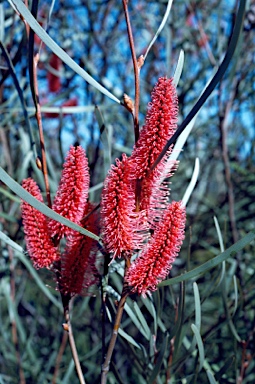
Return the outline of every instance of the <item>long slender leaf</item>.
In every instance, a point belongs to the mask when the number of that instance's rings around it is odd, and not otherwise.
[[[178,84],[182,73],[184,62],[184,51],[181,49],[178,59],[177,64],[173,78],[173,83],[175,84],[176,88]]]
[[[215,267],[232,256],[238,252],[255,239],[255,231],[251,231],[245,236],[240,240],[227,249],[227,250],[219,255],[188,272],[174,278],[169,279],[162,282],[158,285],[159,287],[176,284],[182,281],[186,281],[190,279],[197,278],[209,270]]]
[[[197,159],[196,157],[194,169],[192,175],[191,180],[186,190],[182,199],[184,206],[186,206],[194,189],[197,182],[198,177],[199,173],[200,165],[198,157]]]
[[[207,376],[209,380],[210,384],[218,384],[218,383],[215,379],[215,378],[213,374],[210,370],[208,370],[206,371],[207,375]]]
[[[201,325],[201,311],[200,296],[197,283],[195,281],[193,284],[194,297],[195,301],[195,324],[198,330],[200,331]]]
[[[134,302],[133,305],[135,311],[138,319],[140,322],[145,332],[146,336],[147,339],[150,340],[152,336],[151,333],[150,329],[144,316],[141,311],[141,310],[136,302]]]
[[[195,324],[193,324],[192,323],[191,328],[195,336],[198,348],[200,360],[199,365],[199,372],[202,368],[204,363],[205,354],[204,356],[204,348],[201,336],[199,331]]]
[[[15,193],[21,198],[39,211],[46,215],[46,216],[51,218],[63,224],[72,229],[81,233],[98,241],[99,237],[76,224],[60,215],[55,212],[44,204],[40,202],[29,193],[23,188],[13,179],[0,167],[0,179]]]
[[[120,100],[116,98],[116,97],[100,84],[84,70],[54,41],[40,25],[27,8],[21,0],[8,0],[10,4],[15,6],[18,11],[24,18],[33,30],[40,38],[57,56],[86,81],[93,86],[99,91],[107,96],[115,102],[120,103]]]
[[[153,384],[158,375],[160,371],[161,366],[163,362],[164,356],[169,339],[169,335],[168,334],[164,337],[160,350],[159,355],[158,355],[156,364],[148,381],[148,384]]]
[[[161,23],[155,35],[149,45],[144,56],[144,60],[145,60],[150,50],[157,38],[160,33],[164,27],[167,21],[168,17],[170,13],[173,0],[168,0],[167,8]]]

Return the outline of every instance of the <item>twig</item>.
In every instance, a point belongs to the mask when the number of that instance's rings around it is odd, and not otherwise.
[[[135,83],[135,97],[134,110],[133,114],[134,124],[135,141],[136,143],[139,137],[139,113],[140,91],[140,69],[142,65],[142,62],[139,66],[139,63],[136,57],[135,48],[132,30],[129,16],[128,7],[128,0],[122,0],[125,16],[127,27],[128,36],[130,47],[132,58],[134,71]]]
[[[68,332],[69,342],[71,349],[72,354],[75,365],[79,380],[81,384],[86,384],[83,375],[76,347],[73,335],[71,322],[70,317],[70,300],[67,306],[64,306],[64,313],[66,322],[67,323],[63,325],[63,328]]]
[[[57,383],[57,379],[59,371],[60,365],[62,358],[63,354],[65,350],[68,338],[68,336],[67,332],[64,331],[62,338],[61,344],[59,350],[56,360],[55,368],[53,377],[52,382],[52,384],[56,384]]]
[[[41,110],[39,101],[39,97],[37,75],[37,66],[39,59],[39,53],[31,58],[32,62],[32,69],[30,65],[32,71],[32,75],[30,72],[30,81],[31,89],[36,111],[35,115],[37,120],[39,131],[40,142],[42,161],[37,156],[36,163],[38,168],[42,170],[44,178],[45,187],[47,200],[49,208],[51,208],[51,202],[50,189],[48,177],[46,155],[44,137],[42,123]],[[34,34],[34,30],[33,32],[24,17],[19,13],[18,13],[20,17],[23,21],[25,25],[28,39],[31,40],[30,44],[33,52]],[[32,9],[33,14],[37,12],[37,5],[35,1],[32,6],[36,9]],[[28,8],[28,1],[24,1],[27,8]],[[31,37],[31,39],[28,38]]]
[[[129,294],[129,292],[125,289],[125,285],[124,283],[122,295],[119,303],[118,308],[116,315],[115,320],[112,336],[109,345],[107,353],[105,359],[104,363],[102,366],[101,384],[106,384],[107,380],[107,375],[109,371],[109,367],[110,365],[111,359],[116,342],[120,325],[126,300]]]
[[[51,209],[51,202],[50,189],[48,177],[47,165],[46,154],[44,136],[42,124],[41,109],[39,101],[38,85],[37,76],[37,64],[39,60],[39,54],[38,54],[34,56],[33,63],[33,78],[35,95],[35,99],[36,117],[38,125],[40,141],[41,152],[42,160],[42,170],[44,178],[45,188],[48,205]]]

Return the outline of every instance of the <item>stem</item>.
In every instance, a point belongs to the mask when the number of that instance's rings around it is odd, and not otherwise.
[[[125,286],[124,284],[121,299],[119,303],[118,308],[116,315],[113,331],[104,363],[102,366],[101,384],[106,384],[107,380],[107,375],[109,371],[109,368],[111,359],[116,342],[120,325],[123,313],[125,303],[127,298],[129,294],[130,293],[125,290]]]
[[[136,143],[139,137],[139,112],[140,90],[140,70],[136,56],[133,35],[129,16],[128,7],[128,0],[122,0],[125,16],[127,27],[128,36],[130,47],[132,58],[134,71],[135,83],[135,99],[133,116],[134,122],[134,127],[135,141]]]
[[[42,170],[44,178],[45,188],[48,205],[51,209],[51,202],[50,189],[48,176],[47,165],[46,154],[44,137],[42,123],[41,110],[39,100],[38,86],[37,77],[37,64],[39,57],[40,56],[35,56],[33,62],[33,77],[35,96],[36,120],[37,119],[38,124],[40,141],[41,150],[42,162]]]
[[[67,330],[64,326],[64,329],[68,331],[69,343],[70,345],[73,358],[77,372],[79,380],[81,384],[86,384],[83,375],[76,347],[73,335],[71,322],[70,317],[70,305],[68,304],[69,305],[64,307],[64,312],[65,318],[67,325]]]
[[[57,383],[57,379],[59,371],[60,365],[62,358],[63,354],[65,350],[68,338],[68,334],[65,332],[64,332],[62,337],[62,341],[59,350],[56,360],[56,363],[53,377],[52,382],[52,384],[56,384]]]

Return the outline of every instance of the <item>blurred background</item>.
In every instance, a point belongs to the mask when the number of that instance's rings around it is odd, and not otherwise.
[[[255,379],[254,352],[255,348],[254,247],[252,242],[223,264],[196,278],[197,285],[193,285],[193,280],[160,289],[146,300],[136,297],[129,299],[130,313],[125,313],[122,327],[126,334],[119,337],[113,359],[109,383],[215,383],[252,383]],[[35,150],[40,157],[40,144],[28,68],[31,62],[31,51],[38,55],[37,78],[52,195],[57,188],[64,159],[69,146],[77,142],[85,148],[89,159],[91,178],[90,201],[99,202],[102,185],[110,165],[124,152],[130,155],[134,142],[133,121],[125,108],[111,100],[87,83],[60,59],[35,34],[33,51],[28,42],[26,24],[17,16],[9,1],[0,1],[0,35],[1,45],[0,70],[0,165],[18,183],[31,175],[44,191],[43,177],[35,162]],[[227,72],[200,112],[181,154],[179,167],[171,181],[171,199],[180,200],[184,194],[191,178],[196,157],[200,159],[200,174],[187,208],[186,240],[171,273],[175,276],[201,265],[238,241],[254,228],[255,194],[255,132],[254,127],[255,89],[255,2],[251,0],[248,4],[240,40]],[[34,271],[26,255],[17,255],[13,249],[1,240],[0,281],[0,383],[78,383],[66,338],[62,329],[63,318],[60,302],[51,273],[43,270]],[[177,88],[179,99],[179,123],[183,121],[224,57],[235,24],[238,1],[216,0],[175,0],[166,25],[151,49],[141,70],[140,123],[142,127],[152,88],[161,76],[173,77],[181,50],[184,50],[184,66]],[[134,75],[122,3],[114,1],[42,1],[38,2],[37,20],[57,44],[63,48],[71,58],[121,101],[124,93],[134,99]],[[100,289],[87,297],[75,298],[73,312],[73,328],[84,374],[88,383],[98,383],[104,349],[102,338],[108,343],[112,327],[109,320],[102,317]],[[129,1],[129,9],[137,57],[145,53],[161,22],[167,6],[167,1]],[[20,200],[4,184],[0,184],[0,230],[25,250],[23,227],[20,214]],[[109,316],[113,317],[116,310],[114,303],[121,291],[121,275],[114,264],[110,271],[108,293],[106,300]],[[204,348],[204,360],[199,352],[191,327],[192,322],[199,326]],[[138,306],[142,313],[135,309],[133,300],[137,300]],[[29,7],[36,7],[36,2],[29,1]],[[61,349],[65,349],[60,362]]]

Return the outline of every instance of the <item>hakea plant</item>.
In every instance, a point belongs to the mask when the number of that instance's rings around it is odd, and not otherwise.
[[[121,159],[116,159],[116,165],[112,165],[105,180],[101,196],[100,213],[94,205],[88,201],[89,177],[88,161],[84,150],[79,146],[71,146],[64,164],[60,182],[52,207],[55,212],[96,234],[101,236],[102,253],[112,256],[112,260],[122,256],[125,260],[125,270],[123,290],[115,321],[114,330],[102,369],[102,383],[106,383],[106,376],[109,369],[109,364],[115,343],[126,298],[131,292],[145,297],[148,293],[156,290],[159,283],[166,278],[179,251],[183,241],[186,215],[184,206],[181,201],[169,203],[169,179],[177,168],[178,162],[169,160],[172,150],[171,146],[156,167],[155,162],[174,133],[177,127],[178,101],[173,79],[161,78],[153,89],[144,126],[130,156],[123,154]],[[98,250],[96,241],[69,228],[57,221],[47,218],[23,200],[21,209],[28,252],[36,268],[49,268],[55,272],[59,290],[61,294],[70,342],[79,378],[83,384],[82,373],[72,335],[69,308],[70,299],[75,295],[87,293],[89,287],[97,283],[96,257]],[[40,191],[34,180],[30,178],[23,181],[23,187],[42,203],[43,200]],[[60,241],[64,236],[66,240],[65,249],[60,253]]]
[[[144,126],[129,158],[123,153],[122,160],[116,159],[116,165],[112,165],[105,180],[101,199],[100,226],[101,236],[106,252],[114,258],[124,256],[130,266],[125,277],[131,291],[144,295],[149,291],[155,290],[159,282],[167,276],[184,238],[185,216],[185,208],[180,201],[169,204],[169,182],[164,181],[172,176],[177,167],[177,161],[169,162],[168,158],[172,151],[171,147],[156,168],[152,169],[153,164],[177,128],[178,101],[173,79],[161,78],[153,89]],[[95,241],[74,231],[54,220],[47,218],[23,201],[22,212],[28,251],[36,268],[51,267],[56,261],[61,260],[61,267],[58,279],[59,288],[64,295],[80,294],[95,282]],[[95,233],[99,231],[94,215],[88,215],[93,208],[88,201],[89,175],[88,163],[85,152],[80,146],[71,146],[66,158],[60,182],[52,208],[55,212]],[[23,181],[23,186],[35,197],[42,201],[39,189],[31,178]],[[66,239],[66,247],[61,257],[56,247],[64,235]],[[131,257],[134,253],[139,256],[131,264]],[[87,215],[89,219],[82,222],[82,218]]]

